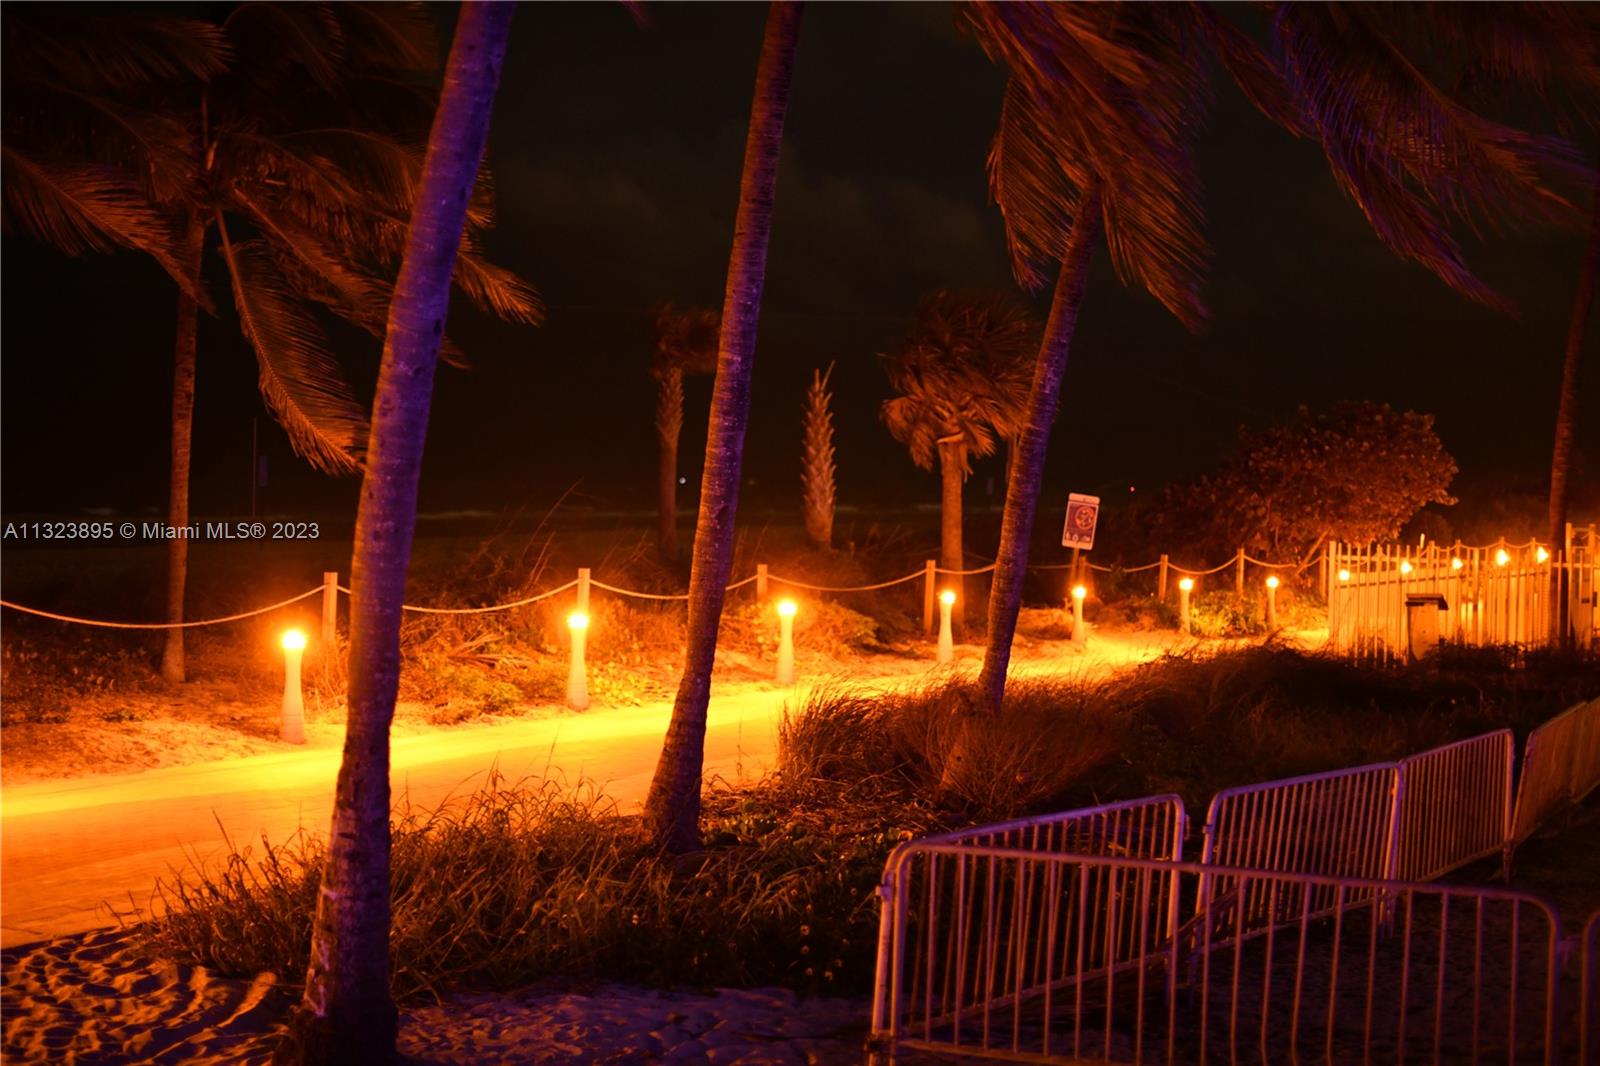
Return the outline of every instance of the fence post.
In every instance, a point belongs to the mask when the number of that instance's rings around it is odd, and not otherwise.
[[[756,596],[758,601],[765,601],[768,595],[768,566],[764,563],[758,563],[756,569]]]
[[[924,634],[932,632],[934,623],[934,610],[936,594],[936,576],[937,560],[930,559],[925,562],[924,581],[923,617]]]
[[[321,639],[319,646],[321,654],[324,679],[328,679],[331,674],[333,660],[337,649],[337,609],[338,605],[337,572],[323,572],[323,593]]]
[[[1236,592],[1239,597],[1243,598],[1244,590],[1245,549],[1240,546],[1236,558]]]
[[[589,609],[591,574],[591,568],[579,568],[577,572],[576,603],[575,609],[579,614],[588,615]]]
[[[1324,596],[1325,603],[1331,599],[1329,580],[1330,571],[1329,548],[1329,542],[1324,539],[1319,560],[1319,586]]]
[[[1169,557],[1167,553],[1162,553],[1159,560],[1158,581],[1158,601],[1165,603],[1168,584]]]

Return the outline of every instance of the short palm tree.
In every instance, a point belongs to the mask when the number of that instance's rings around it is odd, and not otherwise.
[[[880,414],[891,435],[908,448],[912,461],[923,470],[939,469],[941,480],[941,567],[946,570],[964,570],[962,489],[974,459],[993,455],[1000,443],[1016,437],[1027,401],[1040,330],[1037,320],[1015,299],[998,291],[938,292],[921,301],[911,333],[895,351],[883,357],[890,385],[899,394],[883,403]],[[966,596],[958,595],[954,608],[958,625]],[[962,578],[951,575],[944,582],[952,587],[962,587]]]
[[[424,13],[404,5],[288,5],[265,3],[235,6],[217,24],[177,25],[157,16],[127,17],[151,42],[123,65],[165,75],[127,87],[120,66],[103,60],[115,48],[47,47],[64,37],[96,41],[108,30],[91,16],[67,28],[49,17],[8,21],[6,76],[25,90],[19,100],[8,96],[5,131],[57,155],[56,186],[7,180],[7,217],[67,252],[95,249],[76,233],[148,251],[178,280],[169,523],[187,525],[198,309],[208,301],[204,250],[214,230],[241,331],[256,355],[261,396],[299,454],[327,474],[357,471],[368,424],[318,321],[324,311],[379,337],[422,163],[413,141],[427,121],[429,94],[421,80],[434,63],[431,25]],[[512,321],[536,322],[539,304],[525,283],[480,258],[470,230],[455,279],[472,302]],[[111,146],[119,166],[141,182],[112,186],[121,212],[108,214],[101,201],[69,196],[107,166],[75,140],[30,137],[62,113],[83,113],[87,142]],[[183,620],[187,541],[169,540],[167,620]],[[180,682],[185,674],[183,630],[170,629],[163,654],[163,676]],[[469,215],[474,232],[493,223],[486,185],[481,183]],[[97,89],[97,106],[88,111],[78,84]],[[181,40],[190,31],[212,48],[201,52]],[[89,68],[97,62],[113,73],[103,80]],[[152,224],[163,228],[165,245],[147,233]]]
[[[719,315],[715,310],[693,308],[679,312],[669,304],[663,304],[656,313],[649,371],[657,386],[654,423],[658,440],[658,550],[663,562],[676,563],[678,555],[676,489],[678,481],[678,448],[684,417],[684,375],[710,373],[716,368]]]

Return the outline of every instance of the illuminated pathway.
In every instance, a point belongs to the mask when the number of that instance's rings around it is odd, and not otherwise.
[[[66,782],[16,786],[5,789],[0,845],[0,925],[6,946],[111,923],[103,899],[145,906],[154,879],[192,856],[211,857],[223,850],[223,830],[238,844],[282,841],[301,826],[326,834],[340,752],[335,749],[311,749]],[[492,764],[510,781],[526,776],[593,780],[626,810],[635,808],[647,791],[671,708],[664,703],[395,738],[391,780],[397,798],[405,791],[416,805],[430,806],[481,783]],[[787,691],[760,690],[712,700],[706,743],[705,771],[708,778],[747,779],[764,774],[773,750],[776,721]]]
[[[224,833],[240,846],[282,842],[301,826],[321,836],[327,831],[340,752],[336,747],[313,747],[210,763],[67,781],[38,782],[5,788],[0,817],[0,941],[9,946],[114,923],[102,901],[112,900],[121,911],[148,906],[154,880],[176,866],[224,853]],[[607,709],[492,725],[457,727],[393,740],[393,791],[426,808],[476,787],[494,765],[510,781],[529,776],[595,782],[626,811],[636,809],[648,789],[670,712],[670,703],[659,702],[635,708]],[[747,683],[723,686],[710,705],[705,761],[705,777],[736,782],[759,778],[771,764],[780,709],[794,691]],[[1013,674],[1055,671],[1063,667],[1097,670],[1152,657],[1173,643],[1166,639],[1133,648],[1105,640],[1091,657],[1016,662]],[[927,677],[923,662],[869,685],[904,683]],[[975,666],[975,648],[963,647],[964,665]]]

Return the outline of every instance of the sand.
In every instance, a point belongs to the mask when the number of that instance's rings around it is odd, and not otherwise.
[[[801,999],[782,989],[667,992],[606,983],[580,992],[543,990],[509,994],[465,995],[401,1010],[400,1051],[417,1064],[674,1062],[776,1066],[862,1062],[869,1007],[863,1000]],[[101,930],[3,952],[3,1053],[5,1062],[266,1064],[296,996],[268,973],[249,981],[218,978],[203,968],[154,960],[142,954],[126,930]]]

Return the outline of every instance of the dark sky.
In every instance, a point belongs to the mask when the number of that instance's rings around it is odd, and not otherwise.
[[[455,330],[475,367],[440,370],[424,476],[422,510],[545,508],[567,490],[597,506],[649,506],[653,475],[652,386],[644,371],[655,302],[720,304],[763,10],[757,5],[655,5],[643,29],[618,5],[538,5],[518,12],[489,148],[501,210],[491,253],[535,283],[551,307],[543,329],[511,328],[463,313]],[[1289,140],[1223,86],[1201,144],[1213,265],[1210,328],[1191,336],[1146,295],[1120,286],[1103,255],[1093,266],[1052,453],[1047,493],[1153,487],[1216,463],[1243,422],[1266,423],[1309,405],[1363,397],[1437,414],[1439,431],[1471,483],[1539,483],[1546,468],[1562,346],[1582,245],[1574,234],[1526,233],[1472,249],[1473,264],[1520,308],[1514,319],[1477,307],[1386,252],[1334,186],[1315,147]],[[780,178],[756,368],[745,499],[758,506],[795,506],[800,402],[813,367],[835,361],[841,503],[935,500],[936,479],[915,469],[875,418],[887,388],[876,356],[904,334],[919,296],[938,287],[1011,286],[999,215],[986,201],[983,161],[998,109],[1002,79],[977,48],[954,31],[949,6],[824,4],[806,11]],[[163,506],[174,290],[156,269],[132,256],[69,262],[11,236],[5,242],[0,389],[4,508],[8,515],[98,507],[134,511]],[[248,510],[252,416],[258,416],[272,476],[263,501],[278,513],[348,513],[357,485],[313,476],[294,457],[255,399],[253,363],[230,318],[202,326],[193,509],[201,517]],[[683,450],[690,482],[697,480],[708,384],[693,384]],[[376,372],[377,343],[351,339],[340,353],[365,396]],[[1587,382],[1582,450],[1600,452],[1600,372]],[[980,468],[972,491],[981,498],[993,466]]]

